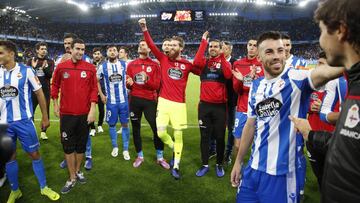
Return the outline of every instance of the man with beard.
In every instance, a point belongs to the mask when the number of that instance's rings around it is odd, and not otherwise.
[[[348,93],[342,107],[340,115],[336,125],[334,134],[318,131],[312,131],[307,120],[291,117],[296,129],[298,129],[313,148],[317,151],[322,151],[326,153],[324,172],[322,179],[321,197],[323,202],[360,202],[360,190],[358,186],[360,179],[359,147],[360,119],[359,111],[360,99],[360,85],[359,81],[360,69],[360,29],[359,25],[360,17],[360,5],[357,0],[330,0],[320,3],[315,13],[315,19],[319,24],[321,32],[319,41],[321,47],[326,54],[327,62],[330,66],[335,66],[346,67],[346,72],[348,87]],[[326,74],[327,70],[322,73]]]
[[[107,48],[107,55],[108,61],[104,62],[98,69],[97,73],[98,79],[103,78],[105,84],[105,88],[106,96],[101,89],[99,83],[99,93],[102,101],[106,106],[106,122],[108,123],[110,136],[113,150],[112,150],[111,154],[114,158],[118,156],[118,150],[116,124],[119,118],[122,128],[123,154],[123,158],[126,160],[130,160],[129,149],[129,129],[128,125],[129,119],[129,115],[128,98],[126,86],[126,62],[117,58],[119,54],[115,45],[109,45]]]
[[[194,65],[200,68],[200,78],[201,82],[200,89],[200,100],[198,108],[198,118],[201,137],[201,142],[200,140],[202,165],[196,173],[196,176],[201,177],[205,175],[209,170],[209,144],[211,136],[216,137],[216,150],[217,154],[216,169],[216,175],[222,178],[225,174],[223,167],[223,163],[225,146],[226,108],[227,97],[226,84],[226,79],[230,79],[232,77],[231,68],[231,64],[226,59],[223,53],[221,53],[221,42],[218,40],[210,40],[208,50],[210,58],[206,59],[204,55],[208,42],[208,32],[204,32],[199,50],[196,55],[194,61]]]
[[[263,66],[265,76],[253,81],[249,93],[248,118],[244,127],[239,150],[231,175],[231,181],[234,187],[239,185],[237,197],[237,202],[298,202],[300,194],[299,187],[296,180],[298,153],[296,139],[297,133],[287,116],[294,115],[297,117],[306,118],[310,95],[314,89],[320,87],[330,80],[340,76],[344,70],[339,68],[323,67],[319,67],[311,71],[302,70],[298,70],[291,68],[285,68],[286,61],[285,56],[285,49],[279,32],[266,32],[261,35],[257,41],[257,45],[259,52],[259,58]],[[241,167],[243,159],[247,152],[252,142],[254,142],[250,159],[248,165],[243,172],[240,184]]]
[[[32,58],[33,59],[28,60],[27,65],[32,67],[35,71],[36,74],[40,81],[46,100],[47,109],[48,115],[49,116],[50,94],[50,80],[51,80],[54,68],[54,61],[52,60],[47,57],[48,51],[47,52],[48,47],[47,43],[43,42],[40,42],[35,45],[36,53],[36,57]],[[35,94],[33,93],[32,98],[33,110],[34,114],[37,106],[38,106],[38,102]],[[47,140],[48,138],[46,134],[46,129],[41,129],[40,138],[43,140]]]
[[[182,58],[181,57],[181,53],[184,48],[184,42],[182,38],[177,36],[171,37],[169,54],[167,56],[159,50],[154,43],[147,29],[146,23],[146,19],[140,19],[139,23],[144,35],[146,42],[153,53],[160,63],[161,84],[157,110],[158,112],[156,120],[158,135],[162,141],[172,149],[174,150],[174,164],[170,174],[176,179],[180,179],[179,167],[183,145],[183,129],[185,129],[187,124],[187,119],[185,99],[185,92],[188,76],[190,72],[195,73],[199,71],[188,61]],[[167,132],[167,126],[170,122],[174,130],[174,142],[171,137]]]
[[[162,46],[162,50],[165,55],[168,55],[170,50],[170,46],[171,38],[165,38],[163,41]]]
[[[169,165],[163,157],[164,144],[157,135],[156,122],[156,114],[158,91],[160,84],[160,67],[156,62],[149,58],[150,49],[148,47],[145,40],[140,40],[138,50],[139,58],[129,63],[127,69],[127,86],[130,90],[130,117],[133,129],[133,136],[135,148],[138,155],[133,164],[135,168],[139,167],[144,161],[144,156],[142,148],[142,142],[140,134],[141,124],[141,118],[143,113],[151,128],[153,133],[153,138],[157,159],[157,164],[166,169],[170,169]]]

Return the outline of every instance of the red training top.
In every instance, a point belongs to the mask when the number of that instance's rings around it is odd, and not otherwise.
[[[132,86],[127,86],[130,90],[130,95],[150,100],[157,100],[157,91],[160,86],[160,68],[158,64],[150,58],[142,59],[138,58],[138,59],[131,61],[127,66],[126,74],[131,77],[134,82]],[[142,78],[141,72],[146,73],[146,79]]]
[[[58,99],[59,95],[59,89],[61,89],[60,102],[60,115],[81,115],[88,114],[90,110],[91,102],[97,103],[98,99],[97,97],[98,93],[96,70],[95,66],[82,60],[75,63],[70,59],[58,65],[53,75],[52,83],[51,88],[51,99]]]
[[[199,49],[195,56],[194,62],[194,66],[199,67],[202,73],[199,73],[201,81],[200,94],[200,100],[211,103],[226,103],[227,99],[226,79],[231,79],[232,75],[231,68],[231,64],[228,62],[223,54],[217,57],[212,57],[208,59],[205,58],[204,54],[206,50],[207,46],[207,40],[202,39]]]
[[[325,92],[321,92],[317,91],[312,93],[310,99],[310,103],[308,112],[309,112],[308,120],[313,131],[324,131],[333,132],[335,128],[333,125],[327,123],[322,121],[320,118],[319,112],[315,112],[311,111],[311,104],[316,101],[314,100],[320,99],[322,102],[325,95]]]
[[[257,59],[257,58],[252,59],[248,59],[248,57],[245,57],[234,62],[233,69],[238,71],[242,73],[243,77],[243,81],[239,81],[236,77],[233,77],[233,87],[236,93],[238,93],[237,110],[237,112],[240,112],[247,113],[248,101],[249,90],[253,80],[250,75],[251,70],[256,67],[256,77],[260,77],[264,76],[264,72],[262,66],[262,65]]]
[[[144,37],[147,44],[156,58],[157,58],[160,63],[161,75],[161,84],[159,96],[168,100],[181,103],[185,103],[185,93],[188,76],[190,72],[196,73],[198,71],[192,64],[192,63],[184,59],[177,60],[173,60],[159,50],[154,43],[148,31],[144,31]]]

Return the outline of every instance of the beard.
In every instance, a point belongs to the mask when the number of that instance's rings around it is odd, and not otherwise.
[[[173,51],[170,50],[167,55],[171,58],[176,58],[178,55],[179,57],[180,51],[177,51],[173,50]]]
[[[269,75],[270,75],[274,78],[280,75],[284,70],[285,64],[283,60],[283,62],[279,61],[271,61],[273,62],[268,62],[264,67],[264,68]],[[282,64],[280,68],[271,68],[271,66],[275,63],[280,63]]]

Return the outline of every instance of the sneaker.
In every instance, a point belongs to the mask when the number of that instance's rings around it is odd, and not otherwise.
[[[180,169],[174,168],[172,169],[171,170],[171,175],[177,180],[181,179],[180,178],[180,174],[179,170]]]
[[[19,189],[15,191],[11,190],[11,192],[8,199],[7,203],[15,203],[16,200],[22,197],[22,193]]]
[[[122,134],[122,126],[117,132],[117,134]]]
[[[224,161],[227,165],[231,165],[232,160],[231,157],[231,153],[227,152],[225,153],[225,157]]]
[[[64,169],[67,168],[67,164],[66,160],[63,160],[60,164],[60,168]]]
[[[133,165],[134,168],[138,168],[144,161],[144,158],[142,157],[137,157],[134,162]]]
[[[41,195],[47,196],[50,200],[55,201],[59,199],[60,199],[60,195],[54,191],[50,188],[46,186],[46,188],[45,186],[42,190],[41,188]]]
[[[91,170],[92,168],[92,158],[86,158],[85,162],[84,167],[86,170]]]
[[[61,193],[63,194],[67,194],[75,185],[76,184],[76,180],[70,180],[66,181],[66,182],[65,186],[61,189]]]
[[[85,184],[86,182],[86,178],[84,176],[83,172],[79,171],[77,172],[76,173],[77,181],[82,184]]]
[[[220,165],[216,164],[216,173],[219,178],[223,177],[225,174],[224,170],[222,166],[223,165]]]
[[[216,151],[210,151],[209,154],[209,159],[211,159],[215,157],[216,157],[217,154]]]
[[[117,157],[118,155],[118,148],[116,147],[114,147],[111,153],[111,154],[113,157]]]
[[[167,163],[165,159],[158,159],[157,162],[158,166],[159,165],[165,169],[169,170],[170,169],[170,165]]]
[[[130,160],[130,156],[128,151],[123,151],[123,156],[124,160]]]
[[[89,134],[92,136],[95,136],[96,130],[95,129],[91,129]]]
[[[98,133],[103,133],[104,131],[102,127],[103,126],[98,126]]]
[[[46,134],[46,132],[41,132],[40,134],[40,138],[43,140],[48,140],[48,138]]]
[[[209,171],[209,167],[207,166],[203,166],[196,172],[196,176],[199,177],[201,177],[205,175],[207,175],[205,174]]]
[[[7,178],[6,179],[6,174],[3,174],[5,175],[1,178],[0,179],[0,186],[1,188],[4,184]]]

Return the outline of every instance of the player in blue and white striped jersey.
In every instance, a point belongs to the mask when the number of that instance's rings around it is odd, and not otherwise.
[[[0,70],[0,99],[4,105],[0,110],[0,117],[1,123],[7,123],[8,125],[7,134],[13,139],[13,148],[16,149],[16,143],[18,138],[24,151],[27,152],[32,160],[32,167],[39,183],[42,195],[46,195],[52,200],[56,200],[60,198],[59,194],[47,187],[44,165],[39,153],[39,143],[34,124],[32,120],[33,115],[32,98],[32,91],[34,92],[38,100],[41,109],[42,115],[41,127],[45,129],[50,125],[47,113],[46,102],[44,94],[42,90],[41,85],[32,68],[20,63],[15,63],[15,57],[17,52],[15,44],[9,41],[0,41],[0,65],[4,66]],[[6,173],[11,187],[11,191],[8,202],[13,202],[22,196],[22,194],[19,188],[18,177],[18,164],[16,159],[16,154],[14,153],[10,161],[6,163]]]
[[[320,111],[320,119],[325,122],[335,125],[340,113],[340,107],[345,98],[347,91],[347,82],[344,76],[341,77],[336,79],[328,82],[325,86],[325,94],[322,105]],[[334,108],[338,106],[339,110]],[[334,112],[335,109],[337,112]]]
[[[128,149],[129,145],[129,129],[128,125],[129,119],[129,113],[128,96],[126,86],[126,62],[118,59],[118,51],[116,45],[109,45],[107,48],[107,54],[108,60],[103,63],[98,69],[97,73],[98,79],[103,78],[105,85],[106,97],[101,89],[99,83],[99,93],[103,103],[106,103],[106,120],[109,126],[109,131],[111,139],[113,149],[111,155],[114,157],[118,156],[118,148],[117,139],[116,124],[119,118],[122,128],[123,154],[125,160],[130,160],[130,157]]]
[[[306,68],[307,64],[306,60],[300,57],[299,57],[292,54],[291,55],[292,43],[289,35],[283,33],[281,37],[282,40],[284,45],[285,50],[286,62],[286,68],[293,68],[301,70]]]
[[[231,181],[234,186],[239,185],[237,197],[237,202],[275,202],[279,203],[288,202],[299,202],[299,188],[296,182],[296,165],[297,155],[296,132],[293,125],[289,119],[290,114],[297,117],[306,118],[309,103],[310,95],[314,89],[323,85],[328,81],[340,76],[344,69],[329,67],[319,67],[313,71],[298,70],[291,68],[285,68],[285,51],[280,32],[268,32],[261,35],[258,40],[258,47],[260,60],[263,65],[266,76],[253,81],[249,94],[248,118],[243,131],[242,140],[236,160],[231,175]],[[241,164],[246,153],[252,142],[254,140],[251,156],[249,162],[242,175],[242,179],[240,184],[240,176]]]

